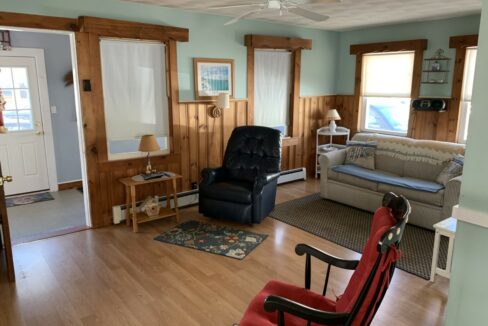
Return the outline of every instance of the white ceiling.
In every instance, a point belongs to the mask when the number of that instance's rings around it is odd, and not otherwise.
[[[405,22],[428,20],[460,16],[481,12],[481,0],[343,0],[342,3],[303,5],[304,8],[332,17],[328,21],[316,23],[289,13],[279,18],[278,11],[267,10],[251,16],[247,19],[262,20],[313,28],[331,30],[345,30],[363,27]],[[153,4],[232,17],[238,16],[256,7],[225,9],[208,9],[208,7],[247,3],[258,3],[264,0],[159,0],[127,0],[125,1]]]

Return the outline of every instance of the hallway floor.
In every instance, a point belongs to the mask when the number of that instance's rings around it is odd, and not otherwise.
[[[12,207],[8,208],[11,236],[13,244],[31,241],[48,237],[72,232],[86,228],[85,211],[83,201],[83,194],[79,191],[75,189],[70,189],[57,192],[52,192],[53,200]]]

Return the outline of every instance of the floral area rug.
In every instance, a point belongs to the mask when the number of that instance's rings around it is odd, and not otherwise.
[[[155,240],[176,245],[195,249],[237,259],[242,260],[255,248],[266,239],[267,235],[249,232],[231,228],[198,222],[193,220],[178,225],[153,239]]]
[[[13,197],[6,198],[6,205],[7,207],[11,207],[23,205],[52,200],[54,200],[53,196],[48,192],[43,192],[45,193],[30,194]]]

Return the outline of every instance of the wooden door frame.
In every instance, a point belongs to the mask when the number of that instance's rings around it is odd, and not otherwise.
[[[16,57],[35,58],[35,67],[37,79],[37,92],[39,96],[40,114],[44,134],[42,135],[45,149],[44,153],[46,161],[47,174],[48,183],[50,191],[58,191],[58,184],[54,145],[54,138],[51,117],[50,103],[49,99],[46,68],[45,63],[44,49],[30,48],[17,48],[13,47],[11,51],[0,53],[0,56],[9,57]]]
[[[453,75],[451,96],[451,100],[449,109],[447,112],[448,119],[446,141],[453,142],[458,142],[459,132],[459,126],[461,111],[461,103],[462,89],[464,81],[464,76],[466,53],[468,47],[473,47],[478,45],[478,35],[463,35],[461,36],[456,36],[450,37],[449,43],[449,47],[456,50],[456,56],[453,71]]]
[[[153,162],[167,161],[169,156],[173,161],[180,154],[180,136],[179,132],[178,95],[177,58],[176,42],[180,41],[184,42],[188,41],[188,29],[167,26],[93,17],[82,16],[77,19],[37,15],[4,12],[0,12],[0,26],[5,26],[29,28],[75,32],[76,44],[76,54],[79,85],[79,93],[83,123],[83,135],[88,184],[89,190],[91,223],[93,227],[103,226],[108,224],[103,215],[101,201],[103,201],[102,192],[102,187],[99,173],[101,169],[109,169],[113,166],[107,166],[106,138],[103,105],[103,92],[101,82],[99,42],[100,36],[135,39],[154,40],[160,41],[166,44],[167,75],[170,121],[170,141],[171,151],[169,155],[163,155],[153,158]],[[145,166],[144,158],[115,161],[113,165],[122,168]]]
[[[247,80],[248,116],[248,124],[252,125],[254,122],[254,73],[255,49],[277,49],[290,51],[292,54],[292,78],[290,100],[290,119],[291,125],[287,126],[291,132],[288,134],[292,138],[298,138],[304,136],[299,134],[299,119],[297,118],[299,114],[300,96],[301,56],[301,50],[305,49],[309,50],[312,49],[312,40],[307,39],[249,34],[245,36],[244,43],[247,48]],[[293,141],[289,140],[283,143],[284,145],[298,143],[298,140]]]
[[[355,78],[353,120],[353,124],[351,131],[352,135],[360,130],[361,112],[360,108],[361,104],[360,102],[362,83],[362,71],[363,55],[369,53],[379,53],[405,51],[414,51],[414,63],[412,79],[411,98],[417,98],[420,93],[421,78],[422,72],[423,54],[427,47],[428,41],[427,39],[418,39],[414,40],[400,41],[350,45],[350,54],[356,56]],[[415,133],[415,126],[416,112],[411,109],[410,112],[407,137],[414,137]]]

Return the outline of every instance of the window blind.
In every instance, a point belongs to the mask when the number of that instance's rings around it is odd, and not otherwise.
[[[414,58],[415,55],[413,51],[403,52],[376,53],[363,55],[362,82],[362,96],[371,97],[410,97],[411,92]]]

